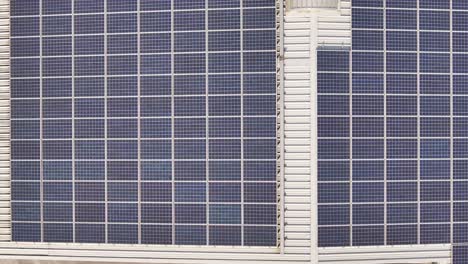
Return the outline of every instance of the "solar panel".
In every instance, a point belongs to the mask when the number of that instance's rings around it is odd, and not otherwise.
[[[128,0],[16,0],[11,3],[11,115],[12,241],[99,243],[277,246],[276,148],[276,62],[275,1],[177,0]]]
[[[466,71],[466,31],[467,6],[460,1],[434,1],[430,0],[408,1],[390,0],[380,1],[354,0],[352,4],[352,50],[334,49],[318,49],[318,191],[319,247],[454,243],[454,263],[466,263],[466,245],[468,241],[466,221],[467,181],[465,120],[468,113],[466,109],[468,95],[463,87],[467,86]]]

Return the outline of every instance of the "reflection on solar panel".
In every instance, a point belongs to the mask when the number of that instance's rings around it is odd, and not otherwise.
[[[388,0],[354,0],[352,8],[352,50],[318,50],[318,66],[319,194],[319,246],[347,246],[454,243],[454,263],[468,263],[467,251],[468,231],[468,8],[467,1],[455,0],[451,1],[429,0],[410,1]]]
[[[11,2],[11,55],[12,239],[16,241],[102,243],[277,246],[276,151],[276,83],[275,0],[36,0],[16,0]]]

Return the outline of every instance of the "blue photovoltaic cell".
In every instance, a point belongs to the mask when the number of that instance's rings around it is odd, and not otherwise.
[[[131,1],[109,0],[15,0],[11,6],[11,95],[12,241],[48,242],[273,246],[277,246],[276,146],[276,13],[274,0],[139,0]]]
[[[352,49],[318,49],[318,192],[319,246],[329,247],[453,243],[453,264],[468,263],[467,232],[468,163],[467,140],[468,121],[467,58],[468,42],[467,5],[464,1],[404,0],[387,0],[379,1],[353,0],[352,5]],[[351,62],[351,69],[345,67]]]

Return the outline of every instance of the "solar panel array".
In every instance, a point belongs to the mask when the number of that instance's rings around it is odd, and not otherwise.
[[[12,241],[100,243],[221,245],[277,246],[276,149],[276,65],[275,0],[12,0],[11,5],[11,162]]]
[[[466,263],[468,249],[463,244],[468,242],[468,2],[463,0],[352,0],[352,50],[318,50],[318,82],[319,176],[319,243],[321,247],[414,244],[454,243],[454,263]]]

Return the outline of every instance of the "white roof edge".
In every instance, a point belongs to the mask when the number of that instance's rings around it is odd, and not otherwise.
[[[410,245],[388,246],[375,246],[331,248],[319,248],[319,257],[320,263],[329,264],[371,264],[410,263],[418,263],[424,264],[428,263],[449,264],[451,260],[451,246],[448,244],[436,244],[432,245]]]

